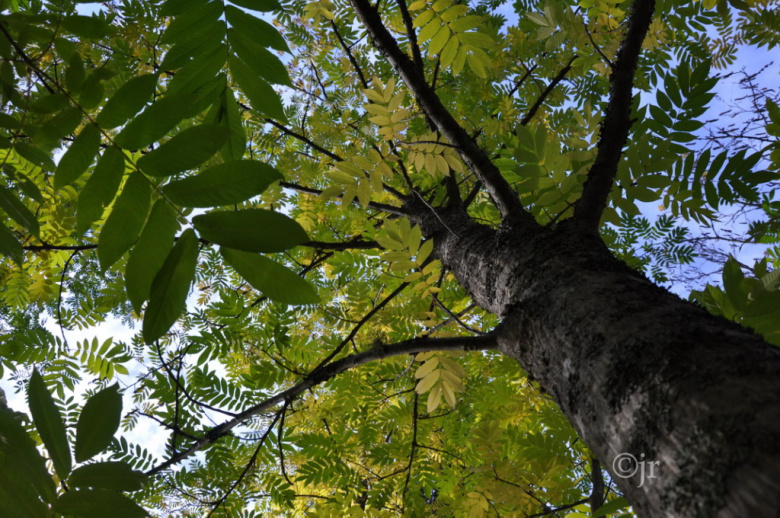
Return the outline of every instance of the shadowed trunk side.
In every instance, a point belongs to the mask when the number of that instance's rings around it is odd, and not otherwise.
[[[716,316],[662,289],[614,258],[599,239],[568,230],[566,223],[553,230],[530,225],[521,230],[503,229],[496,231],[471,221],[465,214],[454,210],[417,219],[427,234],[435,238],[437,254],[479,305],[503,317],[498,338],[500,351],[517,360],[559,404],[581,436],[605,466],[642,517],[714,517],[774,516],[780,502],[780,351],[750,331]]]

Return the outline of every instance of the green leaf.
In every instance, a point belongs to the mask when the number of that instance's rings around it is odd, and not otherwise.
[[[592,513],[592,518],[596,518],[606,516],[610,514],[615,514],[619,510],[628,507],[630,504],[625,497],[619,497],[615,499],[608,502],[600,507]]]
[[[160,16],[175,16],[181,14],[186,11],[196,9],[206,4],[206,0],[166,0],[161,6],[159,12]]]
[[[12,231],[8,229],[5,225],[0,223],[0,253],[10,258],[20,265],[23,261],[24,257],[24,251],[21,244]]]
[[[144,315],[143,328],[143,338],[147,343],[151,343],[165,334],[184,310],[189,289],[194,276],[198,258],[198,241],[197,237],[192,229],[187,229],[179,238],[154,279],[151,290],[149,303]]]
[[[264,12],[275,11],[281,11],[282,9],[281,5],[275,0],[232,0],[231,3],[247,9]]]
[[[100,489],[83,489],[69,491],[59,496],[54,506],[54,510],[58,513],[68,515],[74,515],[80,518],[139,518],[149,516],[144,509],[125,496],[118,492]]]
[[[221,43],[214,48],[210,49],[207,54],[197,56],[193,59],[185,66],[176,72],[176,74],[168,85],[167,94],[173,94],[180,92],[191,93],[212,78],[216,76],[226,63],[227,55],[227,46]]]
[[[221,247],[221,254],[230,265],[251,285],[271,300],[286,304],[314,304],[319,302],[319,297],[310,283],[284,266],[261,255]]]
[[[258,75],[270,83],[288,86],[292,86],[289,76],[285,67],[280,59],[257,43],[257,41],[233,29],[228,31],[228,39],[232,48],[241,60],[246,64]]]
[[[113,28],[105,19],[94,16],[71,15],[61,18],[59,22],[62,28],[78,36],[89,39],[97,39],[105,37],[113,32]]]
[[[54,189],[58,190],[79,178],[86,170],[92,162],[99,150],[101,137],[100,132],[93,124],[86,125],[62,157],[57,167],[54,178]]]
[[[78,53],[75,52],[69,60],[69,65],[65,73],[66,85],[71,94],[77,93],[82,87],[86,77],[86,73],[83,61]]]
[[[122,406],[122,397],[118,389],[118,383],[100,391],[88,399],[83,408],[77,424],[74,454],[77,462],[84,462],[107,448],[118,428],[120,421]]]
[[[780,313],[780,290],[775,290],[770,292],[761,294],[754,299],[756,300],[749,300],[742,315],[746,318],[752,318],[762,316],[773,313]],[[778,327],[780,327],[780,321],[778,321]]]
[[[150,182],[141,174],[136,172],[130,175],[109,216],[100,234],[98,244],[98,256],[102,269],[105,270],[117,261],[134,243],[142,228],[149,210],[151,191]]]
[[[0,515],[4,518],[50,518],[51,513],[46,505],[42,502],[29,482],[10,469],[0,469]],[[4,458],[3,462],[10,466],[13,460]]]
[[[132,492],[141,489],[148,478],[143,473],[133,470],[126,462],[100,462],[82,466],[74,470],[68,480],[68,486],[79,488],[92,488]]]
[[[231,248],[252,252],[272,253],[286,250],[309,240],[304,230],[297,222],[285,215],[262,209],[248,209],[237,211],[216,211],[194,217],[193,223],[204,239]]]
[[[36,147],[24,142],[16,142],[14,149],[15,151],[24,158],[41,167],[50,171],[56,169],[56,166],[49,155],[49,154]]]
[[[98,161],[79,196],[77,210],[77,231],[81,233],[85,232],[93,222],[101,217],[105,208],[113,201],[121,182],[125,169],[125,161],[124,154],[118,149],[114,147],[108,147]]]
[[[6,466],[13,466],[13,476],[22,484],[34,489],[35,493],[45,501],[52,503],[56,497],[56,491],[54,483],[45,465],[45,461],[36,448],[34,441],[26,432],[13,412],[9,408],[0,406],[0,456]],[[0,469],[1,473],[7,469]]]
[[[208,27],[222,15],[223,11],[223,6],[221,1],[211,1],[201,6],[188,9],[177,15],[162,35],[160,42],[165,44],[178,43],[191,37],[193,33]]]
[[[39,224],[35,215],[15,196],[13,192],[0,186],[0,206],[12,219],[35,235],[39,236]]]
[[[103,81],[111,78],[114,74],[110,68],[106,67],[99,67],[94,69],[92,73],[86,79],[79,95],[79,103],[83,109],[90,109],[95,107],[105,101]]]
[[[157,74],[146,74],[131,79],[119,88],[104,106],[96,120],[99,125],[106,129],[112,129],[123,124],[145,106],[155,91],[157,80]]]
[[[156,149],[146,154],[137,161],[138,167],[145,173],[151,176],[168,176],[197,167],[216,153],[228,140],[230,133],[229,129],[217,124],[204,124],[184,130]]]
[[[68,443],[64,424],[61,416],[50,393],[49,393],[41,376],[35,368],[32,374],[28,387],[28,403],[35,426],[48,452],[57,473],[61,480],[65,480],[69,474],[72,466],[71,454]]]
[[[252,39],[258,44],[264,47],[268,47],[285,52],[290,52],[289,48],[281,35],[273,26],[261,19],[253,16],[235,7],[228,5],[225,9],[226,18],[231,27],[245,36]]]
[[[246,139],[240,110],[238,104],[235,99],[232,89],[224,88],[222,96],[222,102],[212,108],[213,114],[211,121],[222,125],[230,130],[230,137],[227,142],[220,151],[222,157],[225,161],[240,160],[244,155],[246,148]]]
[[[198,96],[194,94],[166,96],[157,100],[152,105],[147,107],[141,114],[128,123],[125,127],[114,139],[116,144],[126,149],[143,149],[166,135],[187,116],[193,104],[198,100]]]
[[[46,148],[50,148],[58,146],[61,139],[75,131],[81,122],[82,118],[82,113],[80,109],[75,107],[71,107],[63,110],[40,128],[34,135],[34,140],[36,144]]]
[[[280,96],[276,93],[270,85],[264,81],[258,78],[256,73],[251,70],[244,62],[234,56],[230,56],[228,59],[230,70],[235,80],[249,99],[254,110],[263,115],[282,121],[286,121]]]
[[[780,125],[780,109],[777,104],[770,99],[766,99],[766,108],[769,115],[771,121],[775,124]]]
[[[166,257],[173,246],[175,234],[179,227],[175,210],[166,200],[160,199],[155,204],[135,247],[131,251],[127,264],[125,275],[125,284],[128,297],[136,312],[140,314],[142,305],[149,297],[153,279],[165,261]]]
[[[187,207],[214,207],[238,203],[249,199],[261,193],[272,183],[283,178],[281,174],[269,165],[256,161],[243,160],[223,163],[207,169],[195,176],[172,182],[165,186],[163,190],[164,194],[175,204]]]
[[[738,262],[730,255],[724,266],[723,273],[723,282],[724,290],[727,294],[735,307],[740,310],[744,309],[747,302],[747,294],[743,289],[743,285],[744,275]]]

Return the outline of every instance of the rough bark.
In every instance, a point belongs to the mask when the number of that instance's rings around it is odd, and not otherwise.
[[[428,235],[435,237],[437,254],[479,305],[503,317],[498,336],[499,350],[517,360],[557,403],[642,517],[752,517],[777,516],[780,505],[780,351],[749,330],[712,315],[657,286],[613,257],[597,237],[576,232],[564,224],[555,229],[536,227],[491,229],[471,221],[464,213],[452,210],[434,215],[420,210],[416,219]],[[639,462],[632,477],[620,478],[614,468],[630,471],[629,453]]]

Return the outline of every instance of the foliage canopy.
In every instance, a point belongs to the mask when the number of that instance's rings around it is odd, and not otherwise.
[[[0,315],[0,369],[26,391],[32,420],[0,408],[0,501],[3,516],[144,516],[256,516],[265,511],[293,516],[515,516],[619,514],[627,505],[556,405],[512,360],[492,350],[491,333],[501,320],[474,303],[409,212],[412,202],[433,208],[461,202],[474,220],[497,228],[515,197],[539,224],[554,226],[572,217],[599,154],[620,83],[623,44],[646,5],[649,32],[638,34],[641,54],[625,95],[628,146],[616,139],[615,172],[606,206],[595,215],[603,239],[617,257],[661,283],[680,281],[680,268],[716,251],[723,278],[697,284],[691,297],[711,311],[751,327],[780,346],[780,202],[773,197],[780,165],[780,111],[768,91],[752,98],[763,125],[757,132],[704,135],[705,115],[721,76],[714,72],[733,63],[738,44],[770,49],[780,44],[780,20],[773,0],[658,0],[614,1],[519,0],[512,5],[496,0],[351,1],[241,0],[105,1],[85,15],[72,0],[0,0],[0,210]],[[766,246],[766,256],[751,266],[723,256],[728,243],[708,234],[734,213],[750,213],[749,224],[726,237]],[[137,331],[129,342],[104,337],[68,343],[65,330],[88,331],[113,316]],[[168,435],[162,457],[126,437],[143,420],[153,421]],[[46,316],[63,331],[60,335],[41,323]]]

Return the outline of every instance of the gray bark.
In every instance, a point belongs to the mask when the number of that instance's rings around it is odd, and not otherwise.
[[[683,300],[657,286],[613,257],[598,238],[574,231],[565,223],[552,230],[529,224],[522,228],[491,229],[475,223],[463,213],[453,209],[434,214],[417,211],[424,232],[435,239],[437,254],[479,305],[503,317],[498,333],[498,349],[518,362],[555,400],[641,517],[779,517],[780,499],[780,351],[754,333]],[[630,454],[638,463],[630,464]]]

